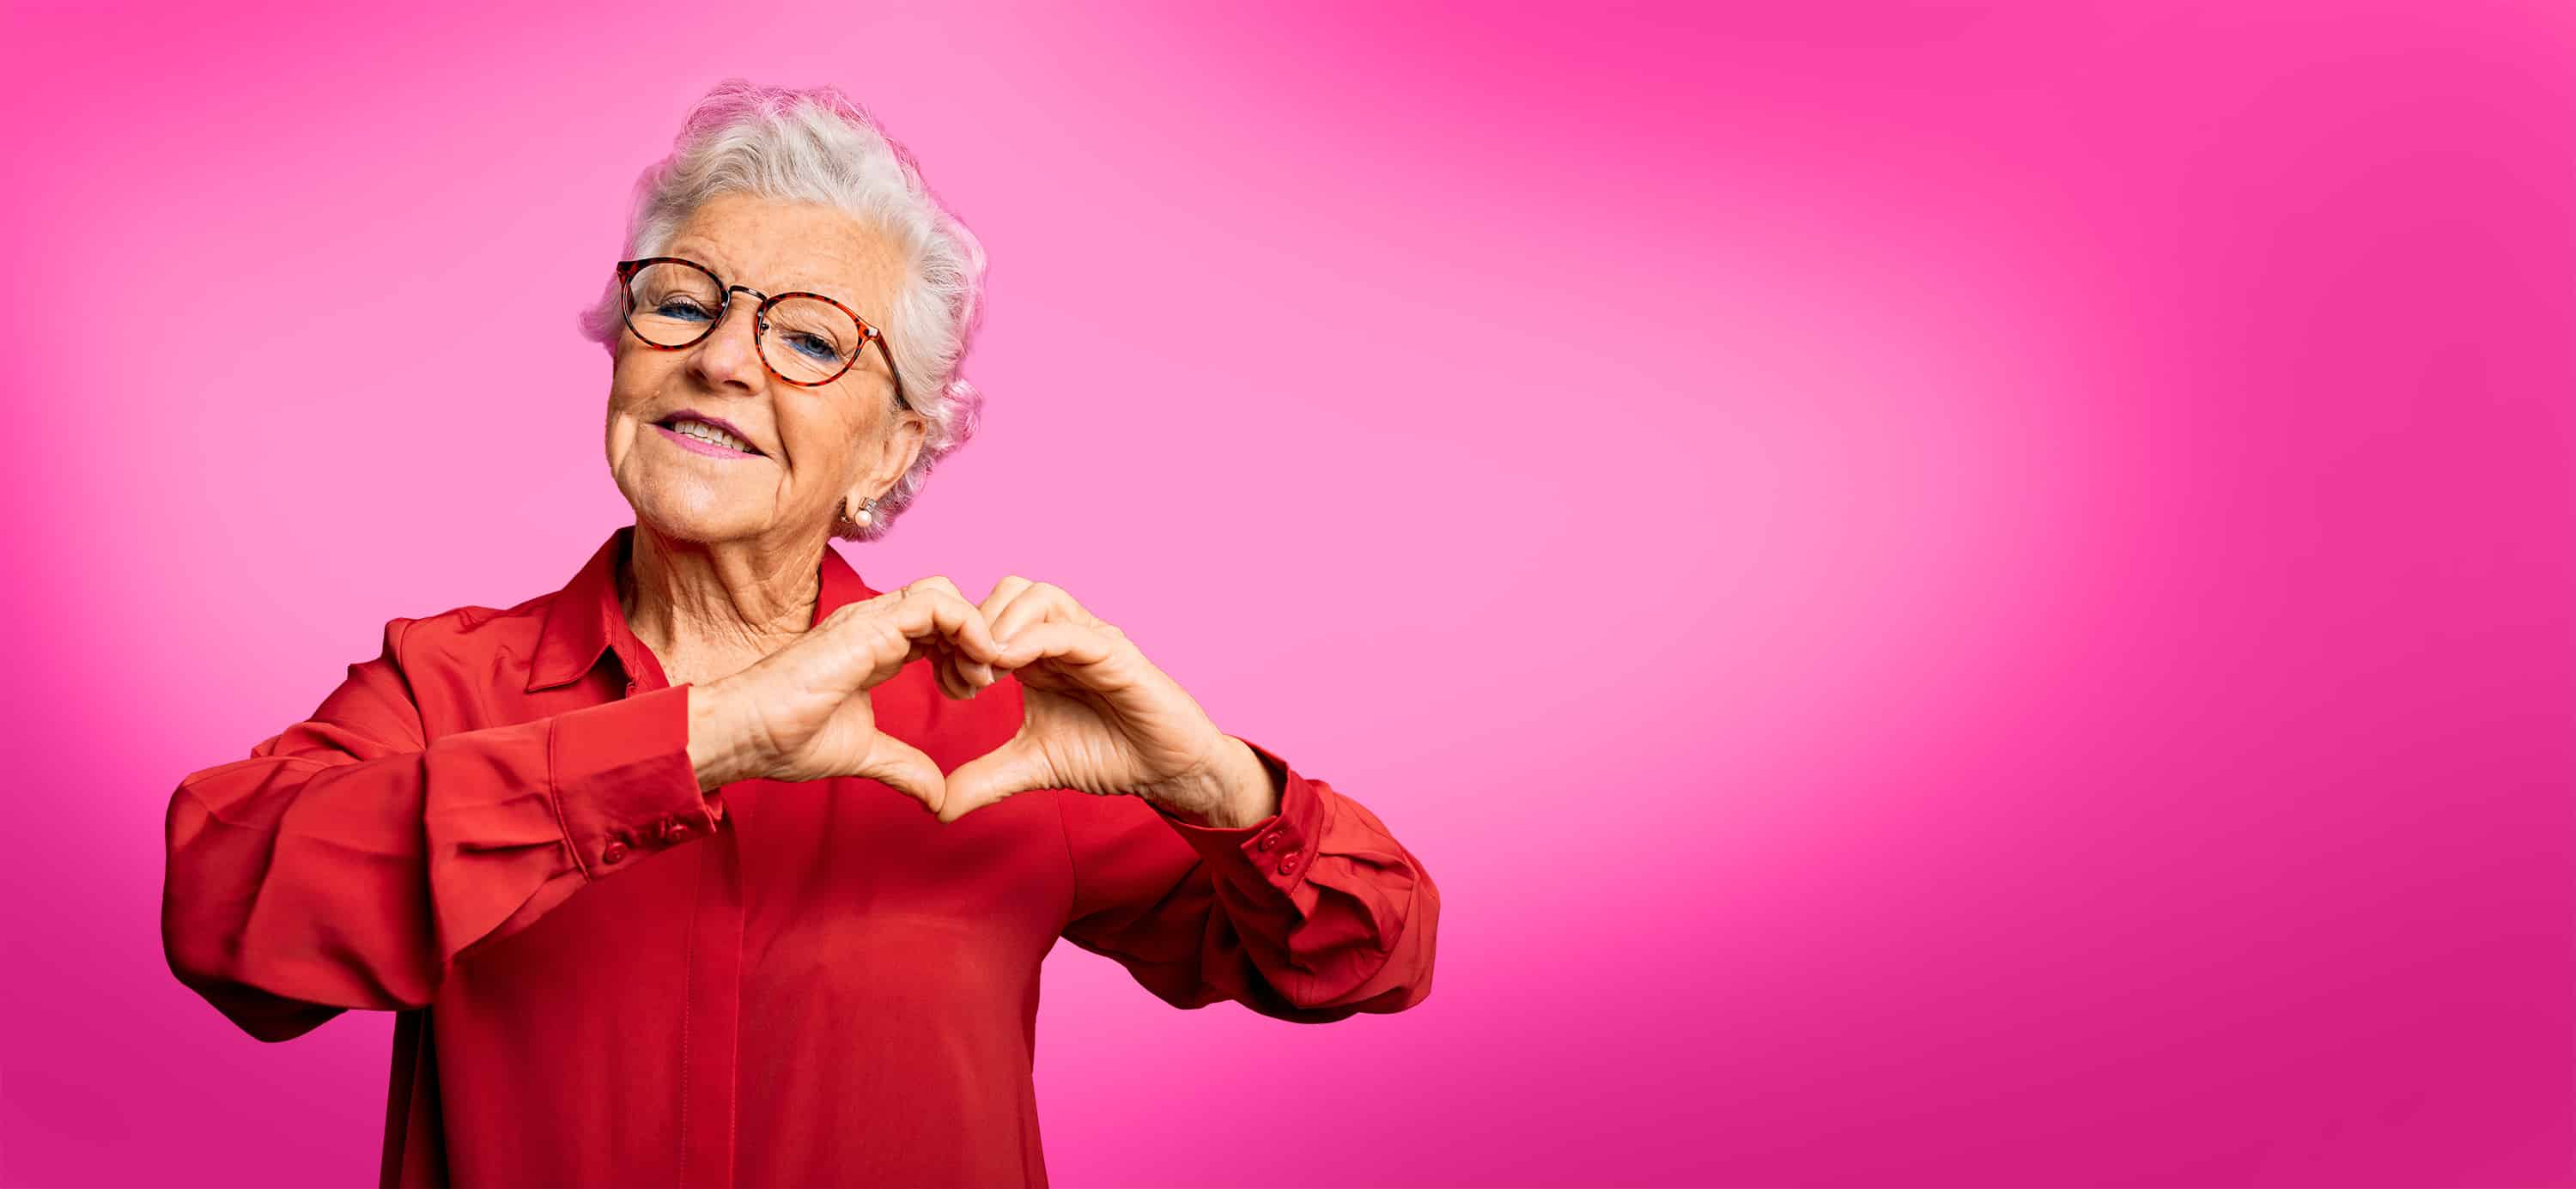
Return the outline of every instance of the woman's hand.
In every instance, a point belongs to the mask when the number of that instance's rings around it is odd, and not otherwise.
[[[946,784],[936,763],[919,749],[876,730],[868,690],[890,679],[912,660],[933,656],[944,692],[965,698],[995,680],[991,664],[1001,659],[985,615],[945,577],[933,576],[833,611],[794,641],[739,672],[710,683],[704,691],[711,716],[733,721],[733,728],[716,732],[708,743],[709,754],[732,752],[737,758],[717,762],[719,783],[732,779],[804,781],[846,776],[875,779],[922,802],[934,814],[944,809]]]
[[[945,805],[937,811],[943,823],[1021,791],[1062,787],[1099,795],[1138,795],[1185,817],[1207,817],[1220,809],[1254,759],[1248,749],[1221,732],[1191,695],[1146,659],[1120,629],[1097,618],[1056,585],[1006,575],[977,609],[994,637],[1005,642],[996,667],[1013,670],[1024,692],[1024,721],[1012,739],[947,774]],[[979,667],[960,663],[962,680],[974,680]]]

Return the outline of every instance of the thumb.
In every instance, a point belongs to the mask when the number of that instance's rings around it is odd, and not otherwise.
[[[850,775],[877,780],[922,803],[927,810],[936,813],[942,808],[945,797],[945,784],[938,765],[922,751],[903,741],[879,731],[874,735],[867,755]]]
[[[1025,731],[991,751],[963,763],[946,776],[945,803],[938,813],[941,822],[952,822],[974,810],[1021,792],[1054,785],[1051,766],[1033,739]]]

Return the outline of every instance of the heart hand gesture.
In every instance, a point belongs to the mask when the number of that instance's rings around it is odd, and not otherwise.
[[[933,577],[833,610],[791,643],[741,671],[711,683],[693,699],[692,758],[697,760],[702,788],[742,779],[805,781],[847,776],[879,780],[937,813],[944,801],[944,778],[936,762],[918,749],[876,729],[870,692],[917,658],[962,656],[977,664],[1001,659],[983,616],[945,577]],[[712,726],[701,733],[697,717],[703,712]]]
[[[990,683],[992,668],[1012,670],[1023,690],[1024,719],[1011,740],[947,773],[942,822],[1027,790],[1064,787],[1096,795],[1138,795],[1184,816],[1207,816],[1223,798],[1233,744],[1189,694],[1143,656],[1121,629],[1098,619],[1057,585],[1008,574],[977,608],[1000,648],[999,660],[988,667],[968,657],[949,657],[961,684]]]
[[[1096,795],[1137,795],[1188,819],[1211,819],[1258,760],[1217,728],[1195,699],[1143,656],[1118,627],[1102,622],[1055,585],[1006,575],[979,606],[967,603],[952,582],[937,575],[833,611],[792,643],[739,672],[711,683],[693,700],[691,753],[705,788],[744,778],[801,781],[847,776],[875,779],[915,799],[945,822],[1025,790],[1066,787]],[[971,697],[1010,670],[1023,688],[1024,721],[1010,740],[944,775],[920,749],[877,730],[868,693],[917,659],[933,659],[941,689],[953,698]]]

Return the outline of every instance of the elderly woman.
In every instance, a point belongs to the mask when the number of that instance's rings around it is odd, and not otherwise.
[[[1411,1007],[1429,994],[1438,902],[1430,876],[1372,812],[1267,750],[1225,732],[1126,636],[1055,585],[1011,575],[975,601],[942,576],[874,589],[827,542],[880,536],[973,429],[981,397],[959,372],[979,306],[983,249],[928,191],[910,155],[836,91],[778,91],[728,81],[693,110],[671,156],[644,174],[615,278],[584,323],[611,357],[605,432],[608,471],[635,511],[560,588],[500,610],[476,605],[386,623],[380,656],[355,664],[309,719],[180,782],[169,804],[163,937],[173,973],[255,1038],[293,1039],[351,1008],[396,1011],[383,1184],[1045,1185],[1031,1071],[1041,963],[1059,936],[1121,963],[1145,989],[1178,1008],[1231,1000],[1268,1017],[1315,1023]],[[1257,1108],[1211,1115],[1261,1136]],[[1167,1109],[1138,1116],[1142,1135],[1171,1125]]]

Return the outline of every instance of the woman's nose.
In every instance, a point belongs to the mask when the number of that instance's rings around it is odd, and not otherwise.
[[[748,387],[757,387],[762,367],[755,334],[757,318],[754,302],[729,301],[720,314],[718,322],[698,344],[693,354],[693,364],[710,384],[733,382]]]

